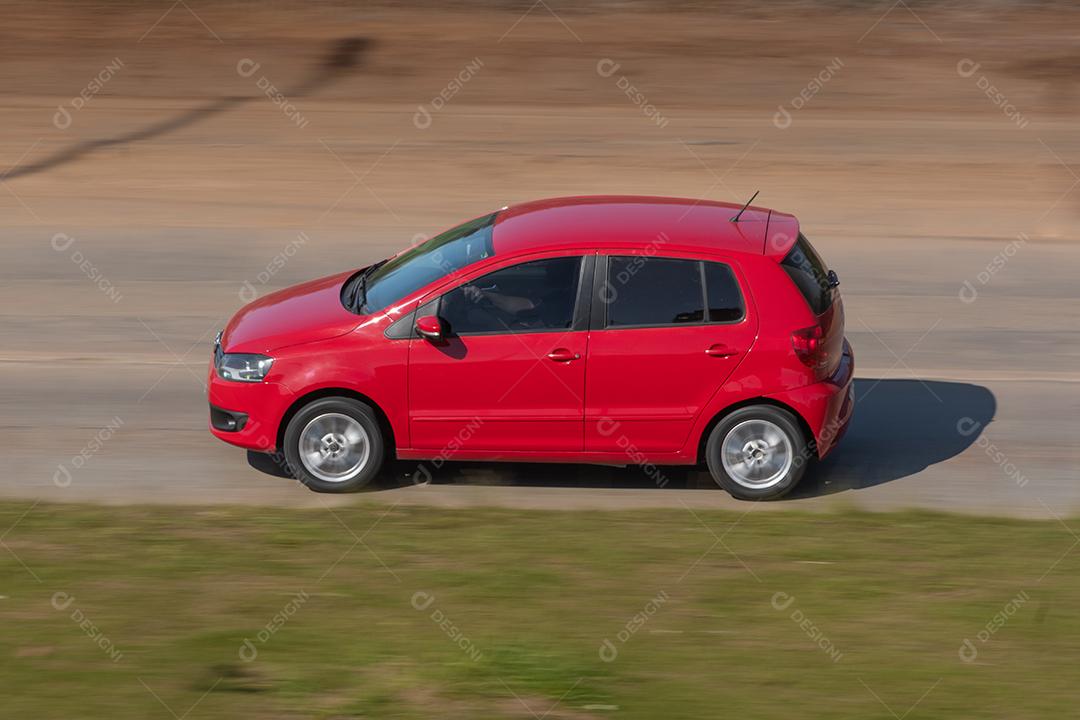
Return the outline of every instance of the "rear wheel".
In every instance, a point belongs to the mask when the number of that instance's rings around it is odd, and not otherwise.
[[[734,497],[746,500],[761,500],[781,497],[794,488],[802,477],[808,457],[806,440],[794,416],[788,411],[770,405],[757,405],[739,409],[726,416],[713,428],[706,445],[706,461],[714,480]]]
[[[290,471],[296,478],[315,491],[333,493],[354,491],[368,484],[378,473],[383,461],[385,446],[382,433],[373,410],[368,405],[350,398],[332,397],[314,401],[303,408],[289,421],[284,438],[284,452]]]

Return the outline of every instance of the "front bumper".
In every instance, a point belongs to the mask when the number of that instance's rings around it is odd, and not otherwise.
[[[250,383],[227,381],[220,378],[211,366],[209,370],[208,397],[210,408],[209,429],[214,436],[228,443],[248,449],[271,452],[276,449],[278,427],[292,400],[292,392],[283,384],[270,382]]]
[[[242,431],[247,422],[248,418],[246,413],[229,411],[210,404],[210,424],[212,429],[229,433]]]

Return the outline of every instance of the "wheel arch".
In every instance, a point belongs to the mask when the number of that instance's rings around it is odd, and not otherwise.
[[[303,407],[314,401],[330,397],[343,397],[352,399],[362,402],[372,408],[375,413],[380,429],[384,435],[386,450],[385,457],[392,458],[396,446],[393,428],[384,409],[370,397],[354,390],[341,387],[327,387],[311,391],[295,400],[284,413],[277,429],[276,440],[276,448],[282,451],[284,447],[284,435],[290,421]]]
[[[697,455],[697,464],[705,463],[705,449],[710,435],[715,426],[727,415],[742,408],[759,405],[767,405],[788,411],[795,419],[803,435],[808,447],[814,447],[816,456],[816,443],[814,434],[809,424],[799,411],[787,403],[771,398],[760,396],[742,400],[725,407],[716,413],[707,423],[698,440]]]

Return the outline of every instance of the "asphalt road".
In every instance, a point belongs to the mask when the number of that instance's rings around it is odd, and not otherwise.
[[[473,50],[437,47],[438,61],[410,71],[382,57],[381,88],[402,98],[380,103],[348,96],[362,80],[306,75],[314,53],[271,43],[213,43],[168,84],[153,81],[181,54],[182,36],[206,32],[176,16],[155,29],[110,83],[64,130],[49,123],[57,106],[79,91],[82,81],[11,71],[7,120],[0,138],[0,165],[9,173],[0,185],[0,355],[1,497],[33,502],[257,504],[305,507],[362,502],[598,509],[671,506],[747,508],[714,487],[705,473],[665,468],[666,488],[632,468],[451,464],[426,487],[411,486],[402,465],[381,488],[351,496],[321,496],[251,466],[244,452],[217,442],[206,430],[205,371],[211,340],[251,287],[259,293],[382,258],[422,236],[511,202],[553,195],[617,192],[740,199],[761,188],[758,204],[792,212],[841,278],[858,377],[855,423],[837,453],[785,501],[760,504],[760,509],[823,509],[838,503],[871,509],[920,508],[1041,518],[1080,511],[1080,299],[1075,117],[1041,104],[1039,83],[1014,80],[1012,99],[1031,110],[1032,124],[1021,129],[953,68],[972,46],[936,45],[917,24],[875,26],[875,45],[854,43],[869,22],[830,23],[831,42],[796,60],[724,70],[748,91],[718,107],[699,84],[662,92],[664,78],[679,72],[672,55],[641,75],[670,122],[660,127],[594,67],[598,56],[625,57],[637,41],[612,35],[601,48],[562,37],[577,69],[524,68],[511,62],[518,33],[566,34],[558,24],[519,25],[465,89],[423,128],[413,121],[418,103],[429,103]],[[788,127],[777,127],[772,114],[835,54],[844,51],[844,70]],[[296,106],[308,123],[300,127],[233,66],[254,52],[282,87],[300,88]],[[106,36],[89,49],[67,47],[63,74],[109,61],[115,40]],[[462,30],[485,48],[506,23],[499,15]],[[885,86],[875,69],[886,61],[910,82]],[[799,33],[798,24],[760,26],[756,19],[746,32]],[[586,39],[605,24],[591,16],[571,23]],[[969,28],[930,22],[951,43]],[[696,78],[709,68],[698,63],[690,48],[685,70]],[[402,32],[391,18],[381,17],[385,32]],[[886,51],[895,30],[901,50]]]
[[[210,339],[239,301],[239,284],[220,280],[221,268],[197,262],[191,246],[213,255],[229,244],[208,230],[186,240],[188,251],[174,261],[156,262],[103,241],[95,247],[95,258],[123,295],[116,303],[86,278],[25,278],[26,267],[57,276],[74,273],[52,257],[51,240],[40,238],[4,275],[5,334],[30,341],[6,344],[0,360],[7,471],[0,482],[0,495],[17,498],[116,503],[230,503],[317,506],[323,503],[379,501],[565,508],[613,508],[659,506],[743,507],[712,486],[706,473],[664,468],[665,488],[633,469],[468,464],[447,466],[429,487],[412,487],[399,467],[400,482],[347,498],[318,496],[292,481],[250,467],[244,452],[220,443],[207,434],[204,380]],[[1030,516],[1071,513],[1080,500],[1076,417],[1080,411],[1080,374],[1076,369],[1080,307],[1074,275],[1080,264],[1080,248],[1068,241],[1028,239],[969,304],[960,298],[964,278],[971,278],[1011,241],[996,237],[951,240],[910,236],[872,239],[821,239],[818,244],[840,274],[848,312],[848,336],[857,354],[857,403],[855,424],[834,457],[806,479],[793,499],[766,505],[770,508],[821,508],[837,501],[875,509],[909,507]],[[145,263],[164,278],[139,281]],[[371,259],[372,251],[360,251],[358,261]],[[298,281],[305,271],[289,266]]]

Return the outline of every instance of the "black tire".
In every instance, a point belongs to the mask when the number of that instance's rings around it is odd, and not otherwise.
[[[369,484],[378,474],[383,463],[385,452],[385,441],[375,413],[368,405],[355,399],[340,397],[328,397],[311,402],[294,415],[287,426],[284,436],[284,454],[290,473],[311,490],[328,493],[341,493],[355,491]],[[300,443],[307,443],[309,451],[314,443],[324,450],[322,473],[314,460],[306,461]],[[330,470],[336,466],[339,457],[342,468],[338,479],[333,479]],[[353,453],[358,455],[356,469],[349,464]],[[329,445],[317,440],[320,435],[331,440]],[[349,441],[348,437],[363,438],[363,443],[357,440]],[[366,443],[366,458],[360,448]]]
[[[716,483],[737,499],[756,501],[779,498],[791,491],[801,479],[811,455],[806,438],[797,420],[789,411],[769,405],[755,405],[737,409],[718,422],[709,435],[705,450],[705,460]],[[725,466],[723,456],[724,445],[730,434],[733,447],[745,455],[746,463],[738,463],[729,455],[732,473]],[[756,482],[751,475],[759,469],[765,476]],[[790,453],[790,463],[781,460],[781,453]],[[772,443],[775,438],[782,436],[783,440]],[[760,452],[761,456],[753,456],[755,452]]]

